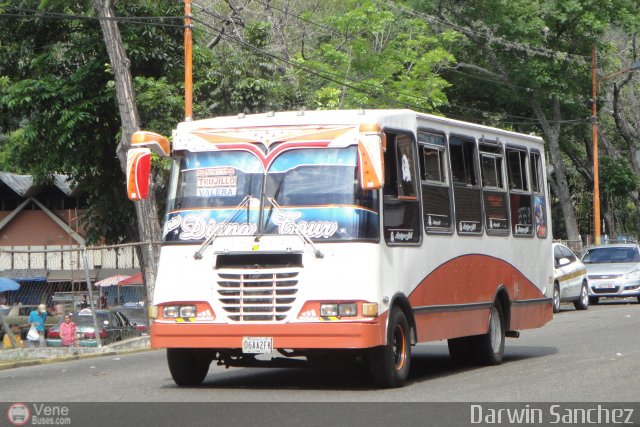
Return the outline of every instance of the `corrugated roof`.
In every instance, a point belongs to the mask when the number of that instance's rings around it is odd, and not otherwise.
[[[30,197],[38,193],[42,189],[42,185],[35,185],[31,175],[21,175],[8,172],[0,172],[0,180],[15,192],[22,197]],[[60,174],[55,174],[53,184],[67,196],[71,196],[76,189],[72,189],[68,181],[68,176]]]

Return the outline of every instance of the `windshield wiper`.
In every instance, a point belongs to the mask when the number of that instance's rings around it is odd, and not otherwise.
[[[315,246],[311,239],[300,232],[294,224],[293,228],[295,233],[304,243],[309,245],[313,250],[313,252],[316,258],[323,258],[324,256],[322,252]],[[266,200],[271,204],[272,208],[275,208],[276,213],[283,215],[285,215],[278,203],[272,198],[266,196]]]
[[[251,199],[252,199],[251,195],[246,195],[243,199],[234,209],[229,216],[224,220],[222,224],[218,225],[217,230],[213,232],[213,234],[203,242],[197,251],[193,255],[194,259],[198,260],[202,259],[202,255],[204,251],[207,247],[213,243],[222,230],[226,229],[226,225],[234,219],[242,210],[245,205],[247,205],[247,222],[249,222],[248,211]]]

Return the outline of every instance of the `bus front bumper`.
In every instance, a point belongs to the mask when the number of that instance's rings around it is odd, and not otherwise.
[[[274,349],[352,349],[369,348],[385,344],[386,316],[381,316],[372,321],[366,322],[323,322],[268,324],[241,324],[167,323],[153,322],[151,326],[151,348],[200,348],[223,349],[238,349],[242,348],[243,337],[272,337]]]

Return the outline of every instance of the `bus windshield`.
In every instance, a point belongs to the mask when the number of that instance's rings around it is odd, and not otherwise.
[[[199,241],[213,235],[292,234],[303,234],[314,240],[378,239],[378,198],[376,191],[363,191],[358,181],[357,148],[353,146],[344,148],[302,148],[285,151],[268,163],[247,151],[185,152],[177,164],[175,186],[171,190],[164,230],[164,241]]]

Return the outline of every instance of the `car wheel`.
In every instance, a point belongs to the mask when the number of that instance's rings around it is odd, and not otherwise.
[[[377,384],[382,387],[389,388],[400,387],[405,383],[409,373],[411,358],[411,351],[410,330],[408,321],[405,314],[401,309],[394,307],[391,312],[388,324],[387,337],[387,344],[383,346],[372,348],[368,353],[369,368],[374,379]]]
[[[599,297],[595,297],[591,296],[589,298],[589,304],[596,305],[597,305],[599,301]]]
[[[588,295],[587,284],[583,281],[581,288],[580,295],[578,300],[574,302],[574,305],[577,310],[584,310],[588,309],[590,299]]]
[[[211,361],[204,358],[199,349],[183,348],[169,348],[167,351],[167,359],[170,372],[175,383],[180,386],[194,386],[201,385],[208,372]]]
[[[555,282],[554,286],[553,297],[553,313],[558,313],[560,310],[560,295],[559,284]]]

